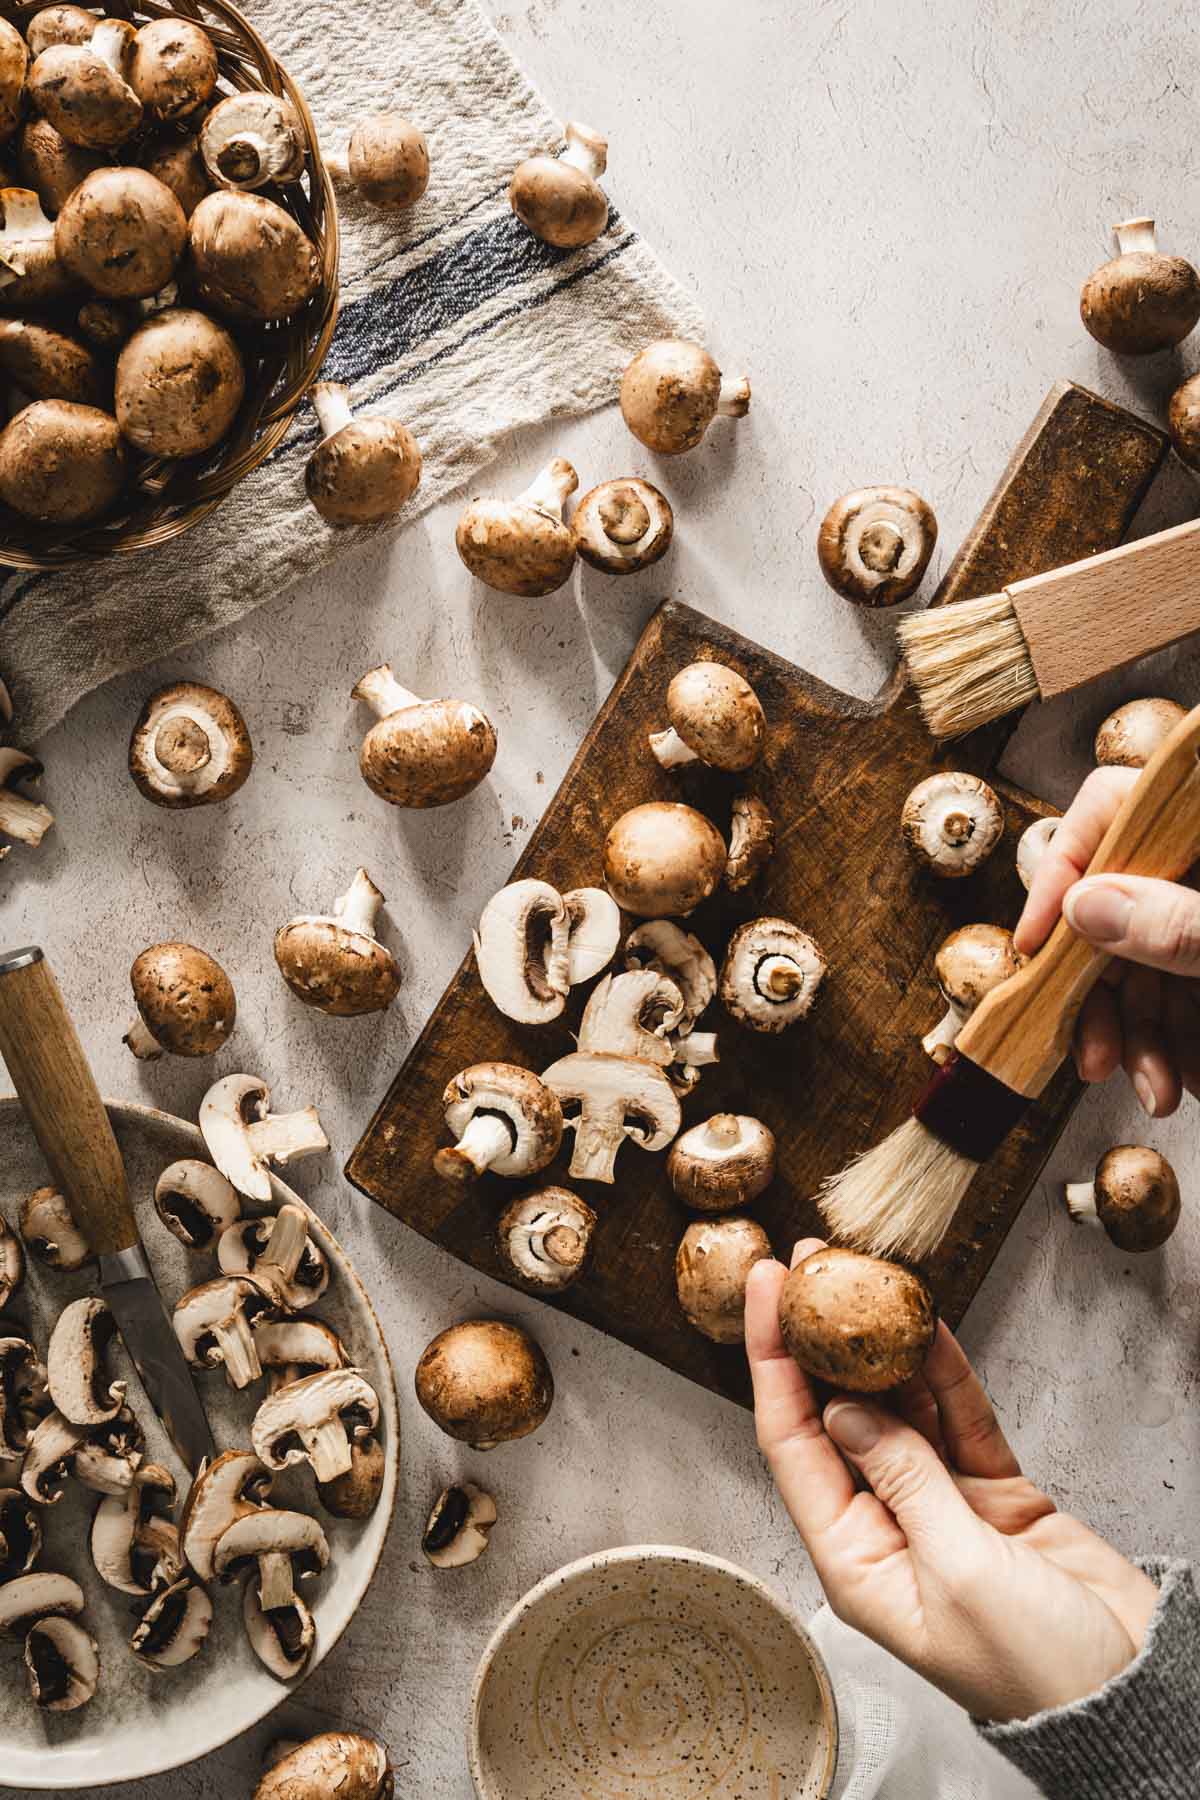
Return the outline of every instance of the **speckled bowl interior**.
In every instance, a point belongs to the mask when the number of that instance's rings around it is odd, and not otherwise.
[[[469,1752],[472,1777],[480,1800],[705,1800],[736,1795],[739,1800],[825,1800],[831,1791],[837,1760],[837,1708],[824,1664],[798,1619],[753,1575],[697,1551],[659,1546],[635,1546],[604,1552],[567,1566],[537,1585],[503,1621],[482,1657],[473,1692]]]
[[[40,1713],[28,1696],[19,1642],[0,1640],[0,1787],[60,1790],[126,1782],[176,1767],[212,1750],[262,1719],[295,1689],[280,1683],[258,1662],[243,1632],[239,1589],[214,1588],[215,1618],[206,1646],[194,1660],[175,1671],[157,1672],[138,1663],[126,1648],[134,1623],[131,1597],[103,1585],[89,1561],[88,1535],[97,1497],[70,1481],[60,1502],[44,1510],[45,1546],[40,1566],[72,1573],[86,1591],[84,1622],[99,1642],[101,1666],[99,1690],[90,1704],[71,1714]],[[314,1214],[309,1229],[332,1265],[330,1287],[312,1311],[334,1328],[381,1397],[381,1438],[388,1452],[384,1490],[375,1513],[363,1523],[333,1519],[318,1507],[308,1466],[288,1470],[276,1480],[272,1503],[307,1510],[320,1518],[331,1548],[331,1568],[305,1589],[318,1634],[311,1672],[349,1624],[377,1566],[394,1506],[398,1464],[398,1428],[394,1382],[387,1351],[368,1297],[340,1246]],[[189,1251],[165,1229],[153,1208],[155,1178],[171,1161],[184,1156],[207,1158],[198,1129],[151,1108],[109,1105],[141,1232],[166,1304],[216,1271],[214,1256]],[[94,1271],[65,1275],[29,1260],[26,1282],[3,1317],[31,1334],[43,1354],[54,1321],[65,1302],[95,1290]],[[20,1201],[49,1175],[17,1101],[0,1099],[0,1211],[15,1225]],[[265,1385],[236,1394],[215,1370],[198,1375],[198,1386],[219,1448],[248,1447],[250,1422]],[[189,1479],[165,1436],[118,1341],[109,1353],[113,1372],[128,1383],[129,1402],[147,1433],[147,1458],[169,1467],[185,1494]],[[274,1204],[298,1197],[276,1180]]]

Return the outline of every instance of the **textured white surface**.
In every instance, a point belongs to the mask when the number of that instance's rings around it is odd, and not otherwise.
[[[14,854],[4,868],[3,937],[47,942],[106,1090],[189,1112],[212,1072],[171,1062],[134,1068],[121,1047],[131,957],[152,939],[186,934],[225,961],[243,1005],[235,1047],[219,1066],[261,1069],[284,1103],[318,1099],[335,1154],[295,1175],[351,1252],[385,1320],[402,1388],[406,1486],[383,1571],[355,1625],[279,1726],[338,1719],[382,1729],[396,1753],[399,1795],[468,1800],[461,1731],[476,1654],[498,1617],[532,1581],[568,1558],[620,1541],[684,1542],[746,1564],[802,1606],[818,1599],[812,1571],[760,1467],[748,1418],[621,1347],[465,1272],[348,1190],[337,1171],[459,955],[481,903],[502,880],[656,599],[669,592],[728,620],[834,683],[867,694],[890,659],[890,625],[849,610],[822,586],[813,546],[819,513],[848,484],[902,478],[925,492],[940,515],[944,565],[1054,379],[1068,376],[1153,412],[1200,351],[1119,371],[1078,325],[1078,281],[1105,253],[1112,220],[1156,210],[1169,248],[1198,251],[1200,208],[1191,169],[1200,48],[1166,0],[1104,8],[918,0],[909,5],[661,0],[651,14],[635,0],[492,0],[496,21],[556,105],[609,131],[612,193],[701,300],[720,359],[754,378],[753,413],[660,476],[677,506],[679,548],[664,566],[620,584],[587,572],[578,586],[537,604],[471,590],[452,547],[454,502],[426,515],[386,553],[359,556],[210,644],[96,695],[44,743],[58,825],[39,856]],[[1200,1361],[1200,1166],[1193,1111],[1154,1128],[1118,1086],[1084,1103],[963,1331],[1032,1474],[1129,1550],[1192,1551],[1200,1487],[1195,1400]],[[352,681],[384,655],[414,688],[481,699],[500,730],[493,780],[450,814],[390,814],[358,781]],[[442,1439],[411,1400],[410,1369],[428,1336],[455,1317],[491,1307],[531,1322],[555,1367],[560,1398],[536,1440],[480,1459]],[[255,777],[231,807],[176,819],[146,806],[123,773],[125,739],[144,693],[177,672],[225,685],[244,705],[259,747]],[[342,1024],[300,1011],[277,979],[269,947],[276,923],[335,894],[361,859],[384,888],[407,983],[385,1021]],[[1185,1183],[1185,1221],[1163,1255],[1136,1262],[1066,1225],[1056,1191],[1114,1140],[1145,1134],[1175,1160]],[[502,1513],[485,1560],[461,1574],[435,1575],[417,1551],[419,1525],[436,1489],[459,1469],[492,1486]],[[1026,721],[1009,771],[1061,799],[1078,778],[1108,691]],[[520,486],[547,452],[570,454],[585,484],[619,472],[655,473],[612,412],[513,445],[496,478]],[[137,1794],[138,1800],[231,1800],[251,1787],[262,1734]],[[1195,512],[1194,488],[1176,471],[1152,497],[1156,523]],[[1165,691],[1200,699],[1198,667],[1168,659]]]

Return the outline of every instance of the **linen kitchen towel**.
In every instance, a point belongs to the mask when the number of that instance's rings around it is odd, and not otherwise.
[[[561,147],[561,123],[533,88],[472,0],[245,0],[249,17],[306,95],[326,154],[341,149],[358,117],[398,109],[418,123],[429,138],[432,174],[428,194],[409,214],[382,214],[340,189],[342,312],[323,374],[351,385],[353,405],[398,415],[415,431],[425,459],[421,486],[392,531],[464,483],[492,460],[505,433],[558,416],[577,416],[613,400],[622,368],[646,341],[661,335],[703,335],[698,311],[614,206],[605,234],[581,251],[561,252],[535,239],[514,217],[506,200],[510,173],[528,154]],[[302,470],[320,434],[306,405],[282,445],[206,521],[162,548],[48,574],[13,574],[0,585],[0,670],[16,702],[15,740],[31,743],[101,682],[227,625],[366,534],[327,527],[305,500]]]

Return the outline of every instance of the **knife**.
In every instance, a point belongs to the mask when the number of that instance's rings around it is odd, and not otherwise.
[[[151,1272],[130,1202],[122,1158],[107,1113],[56,980],[38,946],[0,954],[0,1050],[39,1145],[79,1227],[98,1260],[101,1287],[145,1391],[188,1469],[194,1474],[204,1459],[214,1459],[217,1449],[190,1372]]]

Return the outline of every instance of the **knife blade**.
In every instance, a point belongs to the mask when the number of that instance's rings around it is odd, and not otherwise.
[[[78,1225],[97,1258],[102,1291],[150,1401],[188,1469],[194,1474],[204,1459],[215,1457],[216,1447],[191,1374],[150,1270],[128,1195],[126,1175],[112,1127],[59,988],[41,949],[32,945],[0,956],[0,1051],[40,1147]]]

